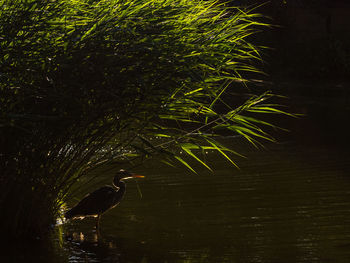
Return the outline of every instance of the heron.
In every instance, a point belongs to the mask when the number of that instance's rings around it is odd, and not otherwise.
[[[122,169],[115,174],[113,181],[113,186],[107,185],[100,188],[88,194],[76,205],[65,213],[65,218],[68,219],[80,218],[91,217],[97,217],[96,224],[96,230],[99,235],[99,227],[100,219],[102,214],[118,205],[123,198],[125,194],[126,190],[126,183],[123,181],[132,178],[144,178],[144,176],[131,173]]]

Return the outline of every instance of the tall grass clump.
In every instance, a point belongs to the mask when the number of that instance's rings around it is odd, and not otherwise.
[[[176,154],[176,149],[182,149],[188,156],[209,167],[201,158],[200,153],[204,150],[214,150],[233,163],[230,154],[234,151],[217,142],[216,134],[238,134],[255,144],[258,138],[273,140],[261,127],[269,124],[258,119],[256,113],[282,113],[272,104],[265,103],[272,94],[253,95],[245,101],[237,97],[237,87],[244,83],[244,75],[259,72],[255,66],[260,59],[258,48],[248,41],[250,36],[268,25],[261,22],[261,14],[226,6],[213,1],[173,0],[57,0],[53,1],[37,0],[1,0],[0,5],[0,167],[0,225],[4,234],[12,237],[43,236],[54,221],[71,186],[90,169],[102,164],[117,164],[145,156],[160,155],[166,163],[179,162],[192,169],[187,162]],[[149,138],[161,138],[156,144]]]

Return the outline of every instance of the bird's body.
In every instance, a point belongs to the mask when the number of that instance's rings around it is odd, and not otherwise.
[[[123,198],[126,188],[124,182],[121,182],[123,186],[118,189],[114,187],[110,186],[104,186],[85,196],[78,204],[68,211],[67,211],[65,215],[66,219],[77,218],[102,215],[103,213],[119,204],[119,203]]]
[[[114,178],[113,182],[113,186],[104,186],[87,195],[76,205],[68,211],[65,214],[66,219],[90,217],[90,216],[97,217],[96,227],[99,231],[99,223],[100,217],[103,213],[119,204],[119,203],[123,198],[125,194],[126,190],[126,184],[122,180],[133,178],[143,178],[143,176],[138,175],[134,175],[124,170],[120,170]]]

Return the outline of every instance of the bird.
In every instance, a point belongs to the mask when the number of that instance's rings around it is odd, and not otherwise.
[[[97,217],[96,224],[96,230],[99,235],[99,227],[100,219],[102,214],[118,205],[123,198],[125,194],[126,190],[126,183],[123,181],[132,178],[144,178],[144,176],[131,173],[125,170],[121,169],[115,174],[113,181],[113,186],[107,185],[100,188],[88,194],[77,204],[72,208],[65,213],[65,218],[68,219],[80,218],[91,217]]]

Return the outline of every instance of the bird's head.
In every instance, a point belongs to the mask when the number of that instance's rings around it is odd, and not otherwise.
[[[119,170],[116,174],[114,178],[113,183],[116,185],[120,182],[118,181],[125,180],[133,178],[144,178],[144,176],[131,173],[125,170],[121,169],[122,170]]]

